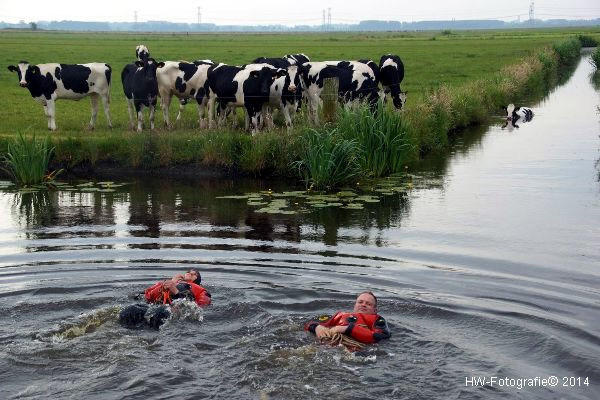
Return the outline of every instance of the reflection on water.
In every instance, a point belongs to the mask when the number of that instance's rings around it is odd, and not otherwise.
[[[108,188],[77,182],[54,191],[22,194],[10,188],[0,191],[0,207],[6,211],[0,222],[0,337],[0,378],[8,398],[160,398],[164,397],[305,399],[311,397],[439,399],[453,398],[596,399],[600,370],[600,247],[600,197],[598,173],[598,94],[589,83],[589,63],[581,62],[570,81],[537,104],[530,99],[514,99],[515,103],[532,105],[537,118],[512,133],[502,129],[502,109],[493,118],[496,123],[456,136],[449,154],[430,156],[410,177],[409,189],[387,194],[363,183],[363,191],[380,201],[363,203],[361,209],[309,208],[296,198],[298,214],[264,214],[245,199],[217,199],[223,196],[292,189],[284,182],[248,180],[135,180]],[[114,315],[145,287],[192,265],[201,269],[204,284],[213,295],[213,304],[196,315],[186,311],[156,331],[129,331],[119,326]],[[315,315],[350,309],[357,292],[372,289],[379,297],[379,311],[390,323],[392,339],[355,354],[321,346],[301,329],[305,321]],[[466,377],[546,378],[550,376],[588,378],[592,385],[516,388],[465,385]]]

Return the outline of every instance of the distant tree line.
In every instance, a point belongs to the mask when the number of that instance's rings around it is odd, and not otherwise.
[[[138,31],[145,32],[149,31],[160,32],[309,32],[332,31],[407,31],[457,29],[501,29],[539,27],[594,26],[600,25],[600,18],[587,20],[568,20],[564,19],[504,22],[500,20],[463,20],[406,22],[370,20],[362,21],[357,24],[307,25],[286,26],[282,25],[219,25],[208,23],[197,24],[175,23],[166,21],[126,22],[55,21],[22,22],[15,24],[0,22],[0,29],[64,30],[75,31],[126,31],[133,32]]]

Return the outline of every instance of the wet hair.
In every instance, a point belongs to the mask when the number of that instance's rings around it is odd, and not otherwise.
[[[198,270],[194,269],[190,269],[190,272],[195,272],[197,277],[193,282],[194,283],[198,285],[202,284],[201,283],[201,276]]]
[[[375,302],[375,308],[377,305],[378,301],[376,296],[370,291],[364,291],[360,293],[359,293],[357,297],[361,296],[363,294],[368,294],[372,296],[374,298]]]

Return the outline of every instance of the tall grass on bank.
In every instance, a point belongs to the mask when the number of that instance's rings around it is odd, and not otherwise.
[[[584,35],[581,34],[577,35],[577,38],[580,42],[582,47],[594,47],[598,46],[598,40],[597,40],[593,37],[589,35]]]
[[[300,159],[291,164],[297,170],[307,186],[316,189],[330,189],[349,182],[360,173],[360,167],[357,156],[358,150],[356,141],[352,139],[345,139],[336,128],[326,126],[319,129],[307,129],[301,137],[301,149]]]
[[[408,124],[403,118],[401,113],[389,109],[383,102],[378,102],[376,110],[371,110],[366,103],[351,103],[338,109],[336,127],[344,139],[356,141],[358,160],[362,174],[368,176],[379,177],[401,171],[408,161],[413,161],[418,158],[418,149],[417,140]]]
[[[590,60],[592,64],[595,68],[597,74],[600,67],[600,47],[598,47],[591,55],[591,60]]]
[[[5,169],[12,177],[15,183],[21,186],[29,186],[44,183],[50,183],[62,171],[55,171],[49,174],[47,173],[49,164],[54,148],[49,146],[49,139],[47,135],[43,140],[37,140],[34,134],[29,140],[20,132],[13,142],[8,144],[8,148],[7,153],[4,159],[8,169]]]

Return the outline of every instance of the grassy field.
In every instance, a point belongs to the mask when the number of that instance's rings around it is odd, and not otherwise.
[[[19,87],[16,74],[5,69],[23,59],[33,63],[59,62],[66,63],[104,62],[113,66],[113,77],[111,110],[114,128],[111,133],[107,128],[103,113],[99,113],[96,130],[91,132],[86,129],[90,114],[89,99],[76,102],[63,100],[57,103],[57,131],[50,134],[56,139],[70,140],[75,138],[109,135],[114,137],[114,142],[126,141],[139,142],[145,140],[127,130],[127,110],[120,80],[120,72],[124,65],[134,60],[135,45],[142,43],[148,46],[152,56],[158,60],[191,60],[208,58],[218,62],[233,64],[246,63],[259,56],[282,56],[288,53],[304,52],[313,60],[327,60],[371,58],[377,61],[382,54],[393,53],[402,57],[406,71],[402,89],[408,91],[407,111],[415,110],[426,94],[443,85],[451,90],[466,85],[470,82],[491,76],[506,67],[517,63],[542,48],[582,34],[600,40],[600,27],[561,29],[488,31],[418,32],[288,34],[159,34],[28,32],[0,31],[0,55],[3,67],[0,76],[0,137],[15,136],[17,132],[46,134],[46,120],[41,105],[33,101],[27,90]],[[196,135],[211,137],[219,137],[219,132],[207,133],[196,129],[197,115],[194,106],[188,105],[183,121],[175,130],[159,132],[180,137],[183,145]],[[197,154],[178,160],[171,157],[171,161],[186,162],[198,162],[204,156]],[[162,114],[157,112],[156,127],[162,127]],[[271,145],[266,151],[274,152],[285,148]],[[177,109],[172,105],[171,114],[173,119]],[[171,153],[186,152],[172,147]],[[170,160],[162,160],[159,165],[168,164]],[[219,154],[208,155],[218,159]]]

